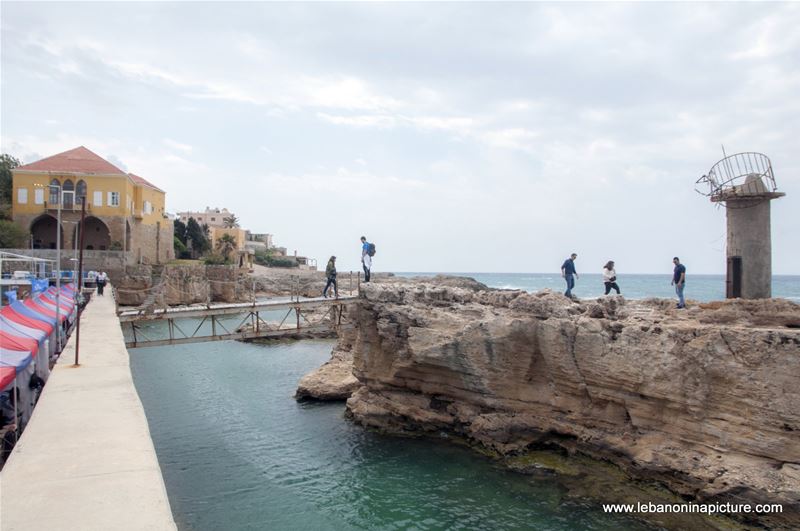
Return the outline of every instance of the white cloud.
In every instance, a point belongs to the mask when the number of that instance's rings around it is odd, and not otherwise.
[[[185,153],[191,153],[193,150],[193,146],[183,143],[178,142],[174,140],[165,137],[162,141],[167,147],[181,151]]]

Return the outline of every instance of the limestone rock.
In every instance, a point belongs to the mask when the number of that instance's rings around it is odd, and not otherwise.
[[[318,369],[302,378],[299,383],[295,396],[296,399],[313,399],[325,401],[340,400],[346,400],[360,385],[352,372],[352,352],[336,350],[332,353],[331,359]]]
[[[394,433],[446,431],[507,456],[542,444],[557,445],[616,463],[636,476],[659,480],[680,495],[697,500],[784,504],[784,513],[756,518],[755,523],[788,529],[800,521],[800,306],[784,300],[728,301],[676,311],[671,301],[629,301],[617,296],[574,302],[550,291],[531,294],[432,281],[370,283],[364,287],[355,311],[356,329],[353,344],[353,373],[363,386],[347,400],[348,415],[361,424]]]
[[[353,355],[352,350],[355,330],[342,330],[337,346],[332,352],[331,359],[318,369],[300,379],[295,396],[297,400],[312,399],[327,401],[338,400],[345,400],[361,386],[353,374]]]

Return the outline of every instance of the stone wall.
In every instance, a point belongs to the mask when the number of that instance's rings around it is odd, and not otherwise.
[[[127,268],[125,276],[117,280],[113,278],[119,304],[126,306],[138,306],[143,304],[149,293],[157,293],[155,302],[158,307],[217,302],[245,302],[251,300],[251,290],[247,289],[246,273],[233,266],[177,265],[150,265],[144,264]]]
[[[160,226],[145,224],[138,221],[134,222],[131,227],[130,249],[134,263],[152,264],[159,263],[165,263],[175,258],[173,244],[173,237],[174,231],[172,221],[164,218]]]

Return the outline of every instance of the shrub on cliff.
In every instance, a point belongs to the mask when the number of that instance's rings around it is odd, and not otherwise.
[[[298,267],[299,264],[293,259],[284,257],[280,258],[274,257],[270,251],[256,251],[254,257],[256,263],[266,267],[284,267],[288,268],[293,267]]]
[[[203,257],[203,261],[205,265],[230,265],[233,263],[221,255],[212,253],[207,255]]]

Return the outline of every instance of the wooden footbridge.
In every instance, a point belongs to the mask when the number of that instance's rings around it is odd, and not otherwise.
[[[180,307],[150,310],[138,309],[117,311],[122,326],[128,348],[149,347],[213,341],[293,337],[303,334],[322,334],[353,326],[348,318],[347,307],[357,300],[356,295],[334,298],[294,298],[270,299],[252,302]]]

